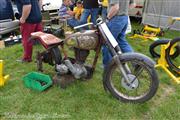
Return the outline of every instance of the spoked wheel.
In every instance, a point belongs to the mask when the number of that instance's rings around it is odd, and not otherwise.
[[[42,59],[41,53],[38,51],[36,55],[36,62],[38,71],[39,71],[43,72]]]
[[[54,46],[51,50],[52,56],[52,61],[55,66],[55,71],[57,71],[56,67],[58,66],[56,65],[60,65],[62,62],[62,58],[60,50],[57,45],[55,48]]]
[[[177,39],[173,39],[170,43],[170,45],[166,50],[166,56],[165,54],[166,60],[168,64],[171,69],[179,74],[180,74],[180,38],[175,38]],[[171,53],[172,53],[176,50],[173,50],[177,48],[179,48],[177,52],[175,53],[177,53],[177,57],[174,59],[173,59],[170,57]]]
[[[104,72],[104,87],[116,98],[124,102],[141,103],[146,101],[152,98],[155,94],[157,90],[159,83],[157,74],[154,68],[153,62],[148,58],[143,55],[134,53],[126,53],[128,54],[123,54],[119,56],[119,60],[120,60],[123,66],[128,66],[128,70],[127,67],[124,67],[128,78],[129,78],[129,83],[127,83],[127,82],[123,76],[122,73],[118,67],[118,66],[114,60],[111,61]]]
[[[37,52],[36,59],[38,71],[44,72],[43,71],[43,61],[44,63],[48,63],[48,64],[53,66],[59,64],[61,64],[62,60],[61,52],[60,51],[58,47],[59,46],[56,46],[50,49],[48,50],[50,51],[45,51],[41,53],[39,52]]]
[[[58,47],[58,46],[54,47],[53,47],[51,52],[52,52],[54,62],[55,66],[57,64],[61,64],[62,60],[62,58],[60,50]]]

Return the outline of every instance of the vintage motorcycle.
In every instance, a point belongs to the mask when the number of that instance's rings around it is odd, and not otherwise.
[[[32,33],[32,39],[36,39],[43,45],[46,50],[42,52],[37,52],[37,62],[38,70],[42,71],[42,62],[48,63],[55,66],[55,69],[58,75],[62,76],[68,74],[72,75],[76,79],[91,79],[95,70],[97,61],[103,44],[107,46],[112,56],[112,59],[104,70],[103,75],[103,85],[106,91],[109,91],[113,96],[119,100],[124,102],[141,103],[146,101],[152,98],[155,94],[158,88],[159,82],[157,74],[155,68],[155,63],[148,57],[142,54],[133,52],[134,53],[122,53],[117,41],[115,39],[109,30],[105,22],[104,23],[100,17],[97,21],[96,30],[85,30],[68,35],[64,40],[62,40],[50,34],[40,32]],[[86,58],[88,57],[90,50],[95,51],[95,55],[92,66],[86,66]],[[67,54],[63,47],[65,44],[74,48],[75,58],[70,58]],[[80,29],[87,26],[91,23],[75,27],[74,29]],[[64,54],[64,58],[62,57],[62,53]],[[58,47],[61,46],[61,49]]]

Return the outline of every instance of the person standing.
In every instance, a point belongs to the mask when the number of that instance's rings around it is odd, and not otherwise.
[[[109,0],[109,3],[107,17],[107,25],[115,39],[116,39],[123,53],[128,52],[133,52],[133,50],[131,46],[128,43],[125,38],[125,34],[128,24],[128,8],[131,7],[131,8],[135,6],[134,0]],[[102,50],[103,58],[103,62],[104,68],[112,58],[112,57],[107,47],[103,46]]]
[[[84,10],[81,16],[80,20],[80,24],[84,24],[87,23],[87,20],[90,15],[91,15],[91,22],[93,22],[94,26],[96,24],[96,20],[99,12],[99,7],[98,0],[83,0],[83,4]]]
[[[24,54],[22,59],[17,61],[24,62],[31,62],[32,60],[33,42],[29,40],[30,37],[32,32],[42,31],[42,25],[41,23],[42,19],[41,10],[42,0],[16,0],[16,4],[19,12],[20,14],[20,31],[22,35],[22,43],[24,51]]]
[[[105,20],[107,16],[107,10],[108,4],[108,0],[102,0],[102,9],[101,13],[103,20]]]

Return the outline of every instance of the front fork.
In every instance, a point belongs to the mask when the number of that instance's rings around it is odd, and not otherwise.
[[[109,49],[113,57],[112,61],[113,60],[115,60],[116,64],[118,65],[118,67],[122,74],[126,83],[129,85],[131,85],[131,80],[129,80],[130,78],[128,77],[128,73],[132,73],[131,72],[127,64],[125,64],[123,65],[119,59],[119,55],[123,54],[122,53],[118,43],[110,31],[106,24],[107,23],[102,22],[100,24],[99,22],[99,27],[98,27],[101,34],[104,39],[105,43]]]
[[[118,51],[116,55],[114,55],[113,60],[114,58],[115,62],[117,65],[123,76],[123,78],[124,78],[126,83],[130,85],[131,83],[130,79],[129,81],[128,73],[132,73],[131,72],[127,64],[122,64],[119,58],[119,55],[122,54],[121,51]],[[116,49],[115,48],[115,50],[116,50]]]

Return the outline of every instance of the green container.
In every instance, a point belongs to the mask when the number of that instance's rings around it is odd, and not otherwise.
[[[25,86],[34,90],[41,91],[43,91],[52,85],[52,81],[49,75],[47,75],[40,73],[36,72],[33,72],[29,73],[23,77],[23,79]]]

